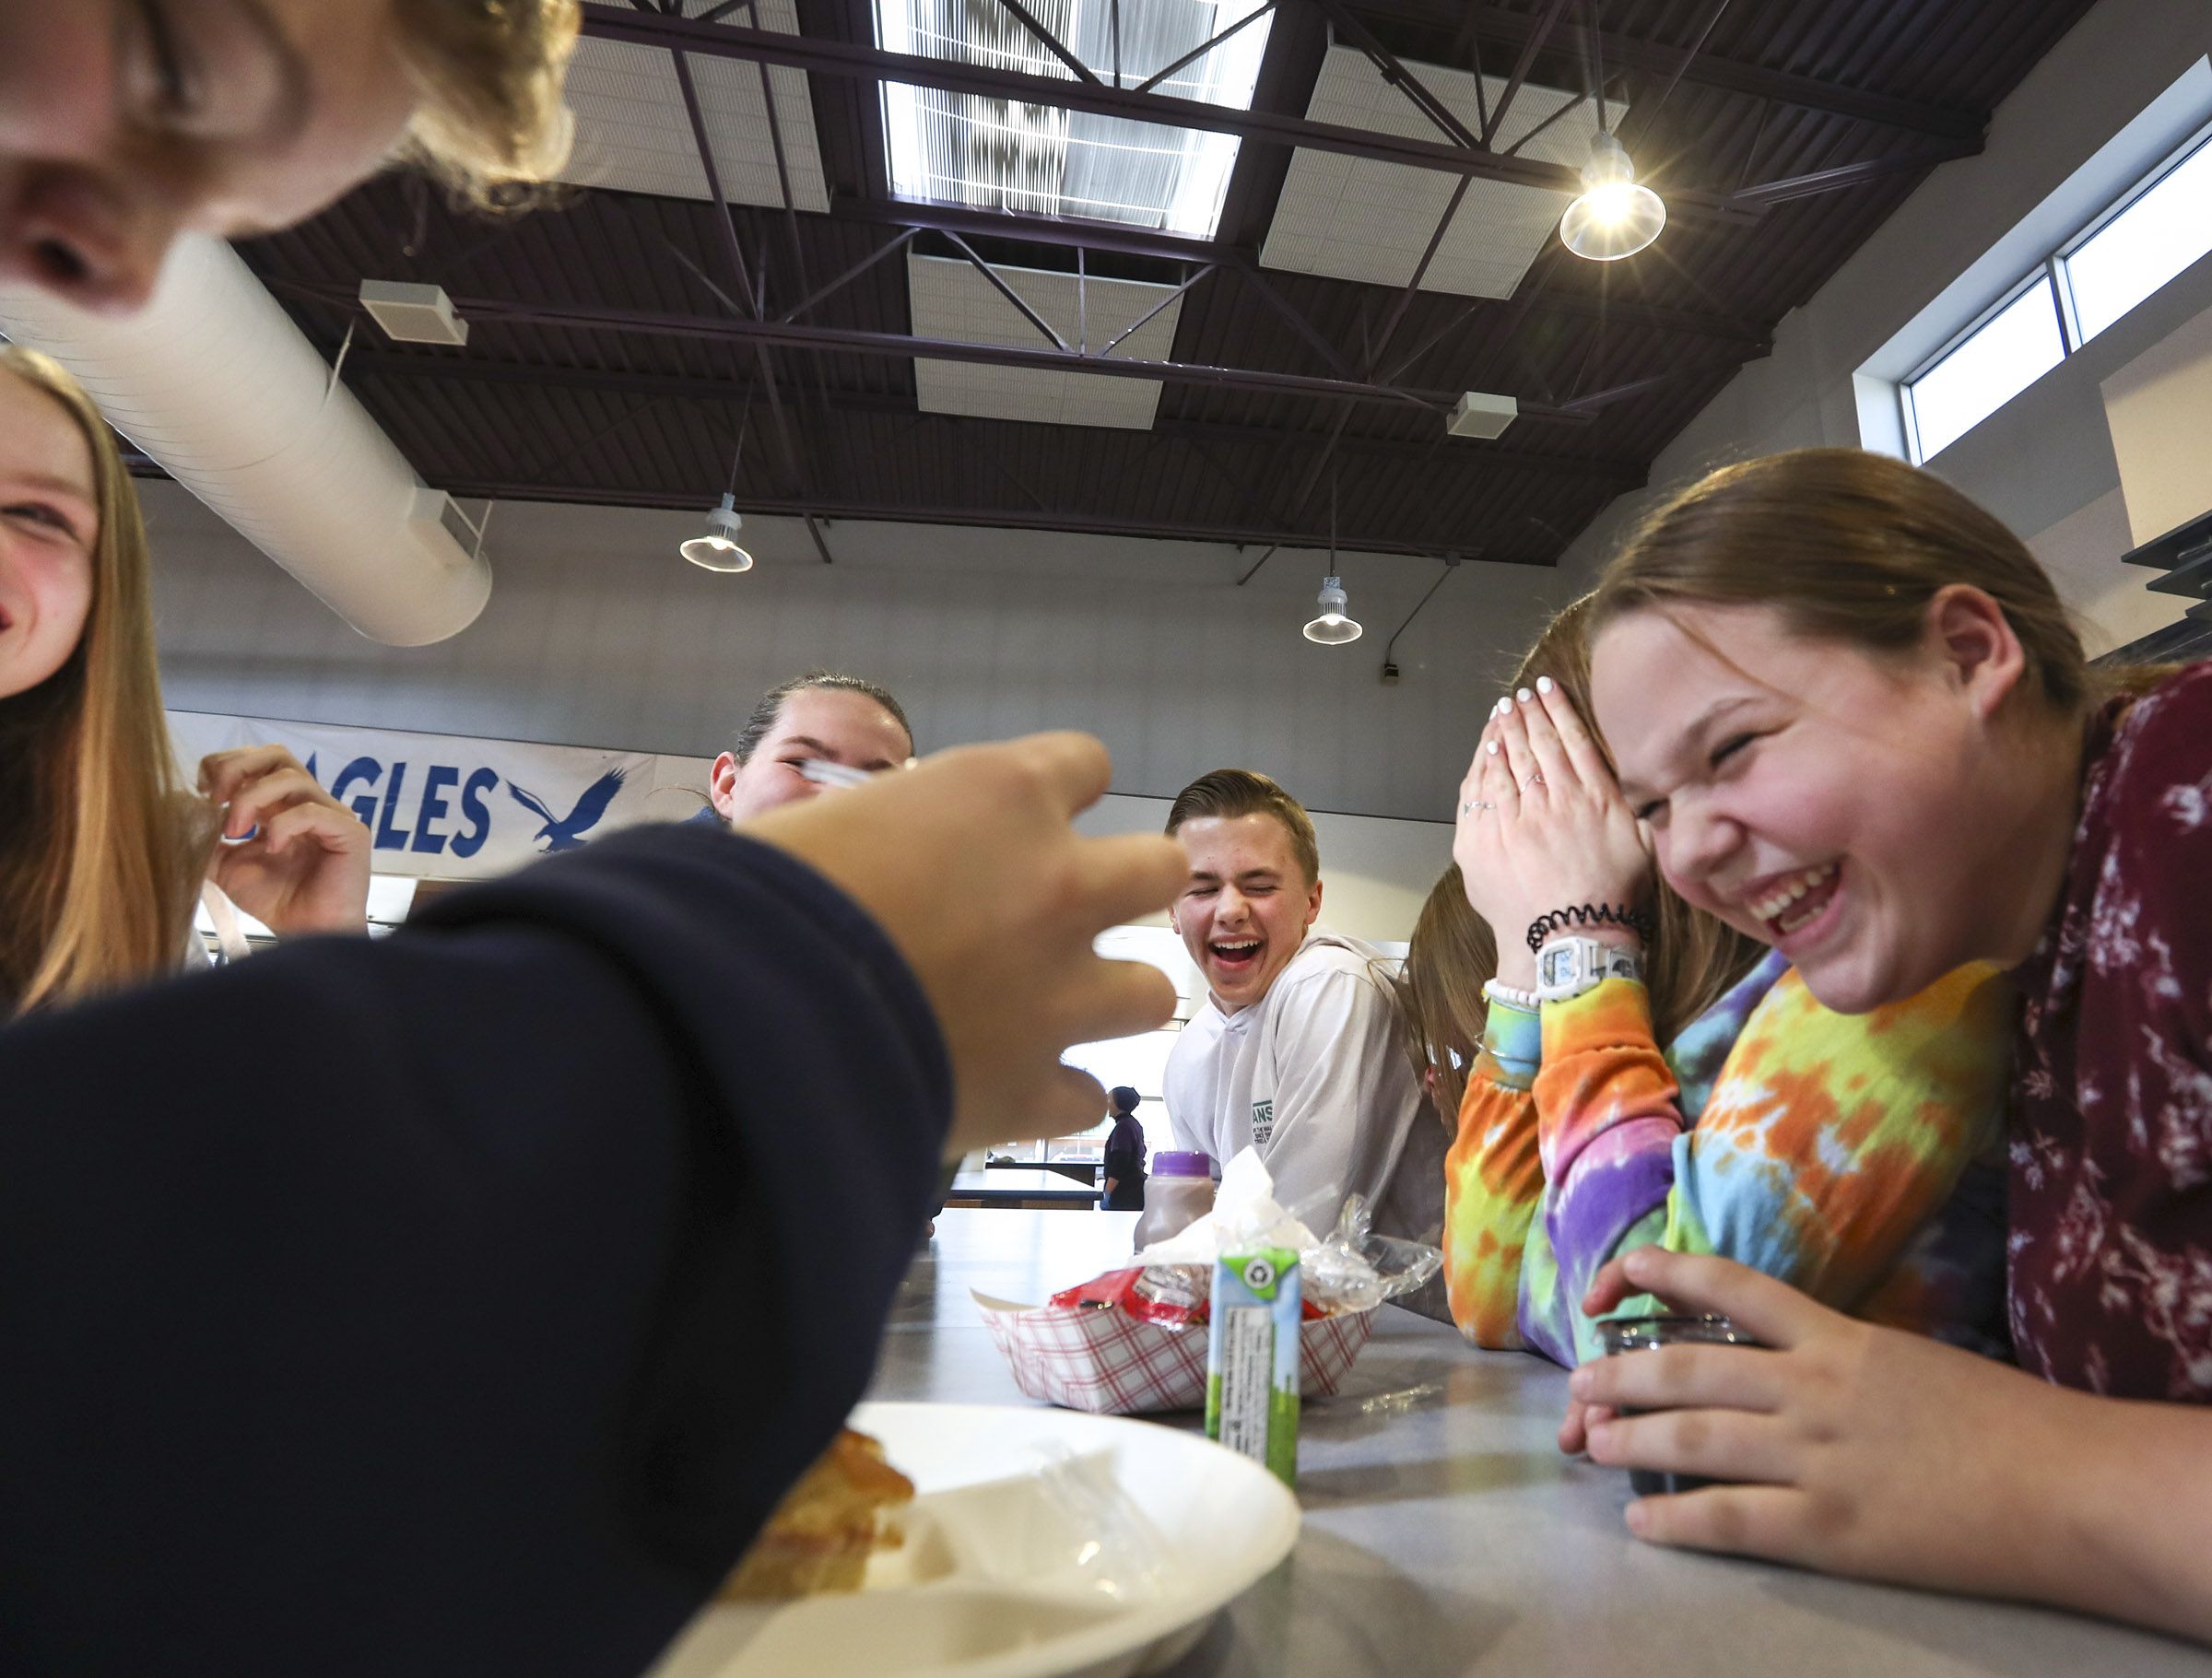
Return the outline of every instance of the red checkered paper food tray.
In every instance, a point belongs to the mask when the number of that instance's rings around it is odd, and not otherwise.
[[[1006,1358],[1023,1394],[1079,1411],[1127,1414],[1199,1409],[1205,1402],[1207,1333],[1203,1326],[1177,1330],[1144,1320],[1119,1308],[1083,1306],[1020,1307],[977,1293],[973,1295],[995,1344]],[[1300,1328],[1300,1391],[1306,1398],[1331,1396],[1373,1331],[1372,1309],[1306,1320]]]

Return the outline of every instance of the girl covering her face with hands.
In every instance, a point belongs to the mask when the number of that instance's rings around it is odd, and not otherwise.
[[[1688,898],[1790,956],[1813,991],[1840,1009],[1878,1009],[1963,960],[2001,963],[2018,987],[2009,1113],[2009,1316],[2020,1363],[2056,1386],[1853,1322],[1730,1265],[1640,1252],[1599,1277],[1590,1309],[1647,1288],[1688,1308],[1726,1310],[1777,1351],[1664,1350],[1579,1371],[1594,1457],[1745,1482],[1641,1504],[1631,1519],[1647,1536],[1918,1583],[2057,1602],[2212,1638],[2212,669],[2092,673],[2048,577],[2004,526],[1932,475],[1874,454],[1825,449],[1771,457],[1716,473],[1653,513],[1600,584],[1594,626],[1595,707],[1667,879]]]
[[[278,933],[360,929],[365,915],[370,834],[354,816],[327,796],[280,747],[219,754],[202,765],[204,802],[179,785],[159,698],[144,525],[112,434],[76,382],[44,356],[0,345],[0,1017],[34,1005],[70,1000],[172,971],[186,953],[192,912],[220,824],[228,841],[212,850],[214,880]]]
[[[1997,1344],[2002,1229],[1994,1143],[2001,1081],[2001,995],[1986,970],[1958,973],[1871,1020],[1846,1018],[1819,1006],[1786,961],[1659,887],[1639,827],[1574,699],[1586,691],[1586,600],[1563,612],[1524,664],[1514,691],[1493,712],[1462,792],[1455,851],[1473,909],[1496,929],[1499,956],[1483,1042],[1448,1165],[1447,1274],[1462,1332],[1483,1345],[1526,1344],[1570,1366],[1598,1352],[1595,1325],[1579,1308],[1598,1268],[1618,1253],[1648,1243],[1735,1256],[1860,1315],[1988,1347]],[[1571,1416],[1562,1441],[1580,1448],[1579,1420]]]

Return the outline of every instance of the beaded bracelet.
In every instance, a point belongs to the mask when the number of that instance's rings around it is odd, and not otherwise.
[[[1539,953],[1547,937],[1556,931],[1564,931],[1571,922],[1583,925],[1617,924],[1638,933],[1648,945],[1654,941],[1653,920],[1649,910],[1625,905],[1597,905],[1584,904],[1550,911],[1532,922],[1527,932],[1527,944],[1532,953]]]
[[[1505,1004],[1529,1014],[1539,1013],[1540,1000],[1536,992],[1508,986],[1493,979],[1485,982],[1483,989],[1486,999]]]

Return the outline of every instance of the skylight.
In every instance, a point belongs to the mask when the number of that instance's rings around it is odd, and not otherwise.
[[[1239,145],[1233,135],[886,82],[883,96],[891,189],[900,197],[1032,214],[1121,222],[1202,239],[1214,235]],[[1152,92],[1236,108],[1249,108],[1272,19],[1261,0],[1029,0],[1028,10],[1102,82],[1132,88],[1230,29],[1236,32],[1164,79]],[[877,40],[886,51],[983,65],[1072,81],[1074,73],[996,0],[875,0]]]

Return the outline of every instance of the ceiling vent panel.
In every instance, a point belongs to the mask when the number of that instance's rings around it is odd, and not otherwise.
[[[914,361],[918,407],[932,412],[1054,424],[1147,429],[1153,424],[1161,385],[1154,381],[920,358]],[[970,263],[909,254],[908,269],[914,333],[919,337],[978,342],[1019,348],[1050,349],[1053,346]],[[993,270],[1073,347],[1087,340],[1095,349],[1124,333],[1173,291],[1171,286],[1088,277],[1080,305],[1076,276],[1000,265]],[[1115,359],[1169,359],[1183,299],[1178,298],[1114,349]]]
[[[1412,278],[1453,193],[1456,179],[1444,172],[1301,148],[1295,152],[1260,257],[1266,267],[1401,287]],[[1573,194],[1503,182],[1473,181],[1420,285],[1423,290],[1463,296],[1509,298],[1549,239]],[[1415,139],[1441,142],[1443,134],[1359,51],[1335,43],[1328,49],[1307,113],[1311,119]],[[1578,94],[1524,83],[1514,97],[1495,146],[1525,158],[1582,168],[1598,123],[1594,106]],[[1420,79],[1470,130],[1480,130],[1474,74],[1434,65],[1408,65]],[[1502,77],[1485,76],[1482,99],[1492,110],[1506,88]],[[1617,130],[1628,109],[1608,101],[1606,115]]]
[[[1468,391],[1463,394],[1450,415],[1446,428],[1450,435],[1492,440],[1501,435],[1518,416],[1517,399],[1512,396]]]
[[[587,37],[579,41],[567,76],[567,99],[576,119],[575,144],[562,180],[579,185],[703,200],[712,196],[698,151],[671,53],[660,49]],[[732,203],[782,206],[763,75],[772,96],[795,208],[821,213],[830,205],[806,76],[799,70],[692,53],[688,58],[724,193]],[[758,0],[759,29],[798,34],[794,0]],[[705,12],[708,0],[688,0],[687,12]],[[742,9],[726,22],[748,22]]]
[[[459,346],[466,345],[469,323],[455,316],[449,294],[436,285],[362,279],[359,294],[360,301],[386,335],[394,341]]]

